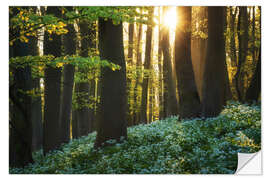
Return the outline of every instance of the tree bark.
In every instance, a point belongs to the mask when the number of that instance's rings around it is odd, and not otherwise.
[[[134,42],[134,23],[130,23],[128,26],[128,55],[127,64],[130,66],[134,65],[133,64],[133,60]],[[131,77],[127,77],[127,88],[129,93],[128,94],[128,126],[132,126],[134,121],[133,120],[133,115],[134,113],[132,108],[131,99],[133,98],[132,95],[131,91],[132,85],[132,79]]]
[[[163,88],[163,67],[162,52],[162,48],[161,44],[162,40],[161,36],[162,34],[161,29],[161,25],[162,25],[160,21],[161,21],[161,7],[159,7],[159,18],[158,41],[158,61],[159,77],[159,91],[158,89],[159,97],[159,119],[163,119],[164,117],[164,100],[163,93],[164,95]]]
[[[61,143],[65,143],[69,142],[70,138],[70,124],[71,120],[72,100],[72,96],[74,81],[74,75],[75,69],[74,65],[70,64],[68,64],[64,66],[64,70],[63,75],[64,73],[63,88],[62,98],[61,105],[60,118],[61,138]],[[76,41],[75,43],[76,38],[76,34],[74,26],[74,24],[68,24],[67,27],[68,33],[63,36],[64,55],[75,55],[76,53]],[[66,7],[67,11],[71,11],[74,9],[71,7]]]
[[[41,149],[42,148],[43,140],[43,136],[42,117],[42,104],[41,95],[40,82],[40,78],[38,74],[34,75],[32,75],[32,92],[33,90],[34,94],[32,97],[31,115],[32,125],[32,150],[33,152]],[[28,37],[29,39],[28,46],[29,44],[29,55],[34,56],[35,56],[39,55],[38,46],[38,38],[36,37]],[[33,11],[33,12],[37,12],[37,7],[31,7]]]
[[[225,92],[224,105],[225,105],[227,100],[231,100],[232,98],[232,94],[230,84],[227,65],[226,56],[225,54],[225,62],[224,60],[225,66]],[[224,29],[226,33],[227,31],[227,7],[224,7]],[[225,39],[227,38],[225,37],[224,36],[224,41],[226,41]]]
[[[231,64],[234,68],[237,64],[237,57],[236,53],[235,36],[235,24],[236,12],[236,8],[234,12],[233,13],[233,8],[231,7],[229,8],[230,16],[230,29],[231,33],[230,38],[230,52]]]
[[[32,88],[32,77],[31,66],[27,65],[23,67],[15,67],[14,69],[10,69],[13,73],[12,85],[9,86],[9,105],[11,108],[9,114],[10,114],[9,121],[9,167],[23,167],[29,163],[33,163],[32,154],[32,123],[31,114],[32,100],[31,95],[27,94],[27,91],[30,91]],[[30,49],[29,44],[21,42],[20,40],[16,40],[13,45],[14,46],[9,46],[10,51],[9,57],[15,57],[26,56],[30,55]],[[19,37],[19,30],[12,27],[10,27],[9,32],[9,37]],[[11,8],[12,14],[10,14],[10,19],[15,15],[19,13],[17,9]]]
[[[163,93],[164,99],[164,116],[166,117],[179,114],[178,113],[178,105],[176,95],[176,87],[173,75],[171,52],[169,39],[169,28],[164,26],[163,26],[161,30],[161,45],[163,57],[163,68],[164,88],[164,95]],[[167,12],[169,8],[170,7],[163,7],[163,17]]]
[[[114,139],[118,140],[122,137],[126,138],[127,136],[126,107],[127,109],[126,84],[126,67],[124,55],[123,38],[123,27],[121,21],[118,25],[114,25],[111,19],[106,20],[100,18],[98,23],[99,29],[99,33],[98,31],[100,57],[118,65],[121,66],[121,70],[113,71],[109,68],[101,68],[101,99],[99,111],[100,111],[100,116],[95,147],[99,147],[103,145],[107,145],[105,142],[110,139]]]
[[[136,63],[136,79],[134,91],[134,111],[135,109],[134,118],[134,125],[138,124],[139,123],[140,115],[140,107],[139,109],[140,101],[139,90],[139,86],[141,86],[142,72],[141,73],[142,67],[142,56],[141,49],[142,29],[142,24],[138,24],[138,37],[136,47],[137,56]]]
[[[202,117],[210,117],[217,116],[221,112],[225,97],[225,90],[226,86],[224,86],[225,82],[225,51],[224,28],[224,7],[208,7],[208,45],[205,65],[203,90],[202,113]]]
[[[238,39],[239,45],[238,62],[236,76],[235,74],[236,89],[238,97],[238,99],[241,103],[244,99],[244,82],[243,75],[244,77],[243,70],[243,66],[246,60],[248,48],[248,24],[247,7],[239,7],[238,26]]]
[[[191,7],[178,7],[177,11],[178,13],[179,20],[177,24],[176,30],[175,45],[175,62],[177,78],[178,83],[179,103],[179,119],[197,117],[200,115],[201,109],[200,101],[195,81],[192,63],[191,58]]]
[[[259,96],[261,91],[261,53],[259,50],[259,57],[258,62],[256,68],[256,70],[252,78],[252,80],[248,89],[247,90],[246,97],[246,101],[250,102],[254,101],[258,101]]]
[[[51,150],[57,149],[60,144],[60,122],[59,117],[60,117],[61,83],[61,68],[54,67],[50,66],[46,66],[45,71],[45,77],[44,84],[45,82],[44,101],[44,117],[43,146],[43,150],[44,154],[48,153]],[[55,34],[52,34],[51,37],[54,40],[49,40],[49,36],[48,32],[45,32],[44,39],[44,55],[48,55],[50,54],[56,57],[61,57],[61,37]],[[61,12],[59,8],[51,6],[47,8],[47,14],[52,14],[57,17],[61,17]]]
[[[140,118],[140,122],[146,124],[147,122],[147,105],[148,93],[148,89],[149,77],[146,77],[145,69],[146,70],[150,70],[151,64],[151,58],[152,40],[152,25],[148,25],[147,27],[146,36],[145,57],[144,66],[144,71],[142,89],[142,97],[141,101]],[[151,8],[149,11],[149,17],[152,18],[153,13],[153,9]]]
[[[246,101],[249,102],[258,101],[259,97],[261,93],[261,46],[260,44],[259,51],[259,56],[257,62],[256,70],[255,71],[248,89],[247,90],[246,97]],[[255,7],[253,7],[253,10],[252,33],[254,37],[253,42],[253,61],[255,61]],[[260,32],[261,30],[261,20],[259,26]],[[260,12],[261,14],[261,9],[259,6]],[[260,17],[261,19],[261,16]],[[261,35],[260,36],[261,38]]]
[[[205,62],[207,46],[207,38],[204,38],[200,36],[196,36],[191,38],[191,55],[193,68],[196,85],[199,97],[200,97],[200,101],[202,101],[202,92],[203,78],[203,74]],[[195,28],[191,30],[193,31],[200,31],[206,34],[208,34],[207,30],[207,26],[206,26],[200,22],[204,22],[207,18],[207,7],[193,7],[194,10],[198,12],[194,18],[192,18],[192,24],[197,24],[200,26],[195,26]]]

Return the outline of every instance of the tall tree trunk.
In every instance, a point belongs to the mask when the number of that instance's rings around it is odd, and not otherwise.
[[[246,101],[250,102],[254,101],[258,101],[259,95],[260,97],[261,89],[261,46],[260,44],[259,51],[259,56],[257,62],[256,70],[255,71],[248,89],[247,90],[246,97]],[[253,7],[253,16],[252,27],[253,41],[254,41],[253,44],[254,47],[253,52],[253,61],[255,61],[255,7]],[[261,19],[260,19],[259,29],[261,34]],[[259,6],[260,12],[261,13],[261,9]],[[260,18],[261,18],[261,14],[260,16]],[[260,36],[261,38],[261,35]]]
[[[128,26],[128,55],[127,64],[130,66],[134,65],[133,64],[133,60],[134,42],[134,23],[130,23]],[[134,112],[132,112],[132,107],[131,100],[133,97],[132,98],[132,93],[128,93],[128,126],[130,126],[134,125],[133,122],[133,116]],[[132,84],[132,79],[131,77],[127,77],[127,84],[128,92],[131,92]]]
[[[175,62],[177,78],[178,83],[179,103],[179,119],[189,118],[196,117],[200,115],[201,108],[200,101],[195,81],[192,63],[191,58],[191,7],[178,7],[177,11],[179,19],[176,29],[175,46]]]
[[[100,116],[95,147],[100,147],[106,141],[110,139],[114,139],[118,140],[122,137],[126,138],[127,136],[126,107],[127,109],[126,86],[126,67],[124,55],[123,38],[123,27],[121,21],[118,25],[114,25],[111,19],[106,20],[100,18],[98,23],[99,29],[98,35],[99,41],[99,47],[100,55],[101,59],[106,59],[111,62],[120,65],[121,69],[113,72],[110,68],[101,68],[101,99],[100,106],[103,108],[100,108]]]
[[[164,113],[165,117],[166,117],[179,114],[178,113],[178,105],[176,95],[176,87],[173,76],[173,70],[171,56],[171,51],[169,39],[169,28],[164,26],[163,26],[161,30],[161,45],[163,57],[163,67],[164,87],[164,95],[163,93],[164,99]],[[163,16],[166,14],[169,9],[169,7],[163,7]]]
[[[239,45],[238,62],[236,76],[235,74],[236,89],[238,97],[238,100],[242,102],[244,99],[244,89],[243,70],[243,66],[246,60],[248,48],[248,24],[247,7],[239,7],[238,26],[238,39]]]
[[[38,96],[32,97],[32,112],[31,116],[33,129],[32,136],[32,150],[35,151],[39,150],[42,148],[43,140],[43,135],[42,116],[42,105],[40,84],[40,78],[33,78],[32,85],[32,87],[37,95]]]
[[[162,52],[162,48],[161,43],[162,45],[162,40],[161,23],[161,7],[159,7],[159,17],[158,36],[158,60],[159,78],[159,91],[158,89],[159,97],[159,119],[163,119],[164,117],[164,106],[163,89],[163,69]]]
[[[32,80],[31,67],[27,65],[23,67],[16,67],[13,71],[13,75],[14,79],[12,80],[13,84],[9,88],[9,103],[11,108],[9,125],[10,123],[9,134],[9,167],[23,167],[29,163],[33,163],[32,154],[32,126],[31,113],[32,99],[30,95],[25,92],[32,90]],[[18,40],[14,42],[13,46],[9,46],[10,52],[10,57],[26,56],[30,54],[30,48],[28,44]],[[10,28],[9,33],[10,37],[19,36],[19,31],[16,29]],[[13,13],[10,18],[15,14],[19,13],[16,9],[12,9]]]
[[[230,38],[230,52],[231,64],[234,68],[237,64],[237,57],[236,53],[235,36],[235,25],[236,11],[236,7],[234,11],[233,12],[233,7],[231,7],[229,8],[230,16],[230,29],[231,33]]]
[[[32,90],[34,90],[36,96],[32,97],[32,110],[31,114],[32,124],[32,150],[35,151],[36,151],[42,148],[43,140],[43,136],[42,117],[42,103],[41,96],[40,81],[40,77],[38,76],[34,77],[33,75],[32,84]],[[29,45],[30,55],[35,56],[39,55],[38,46],[38,39],[35,37],[29,37]],[[38,11],[36,7],[32,7],[34,12]]]
[[[225,62],[224,60],[225,66],[225,90],[224,94],[225,92],[224,105],[225,105],[227,100],[231,100],[232,99],[232,95],[229,79],[228,70],[227,66],[226,55],[225,56]],[[227,7],[224,7],[224,29],[226,33],[227,31]],[[224,42],[226,38],[227,37],[224,37]]]
[[[95,114],[97,101],[96,100],[96,91],[95,93],[96,87],[96,79],[94,78],[93,77],[90,81],[90,90],[89,94],[92,100],[93,97],[95,99],[89,102],[93,105],[90,108],[89,113],[90,121],[89,125],[90,125],[89,129],[90,131],[88,132],[91,132],[95,130],[95,126],[97,119]],[[88,42],[90,51],[90,56],[96,56],[97,54],[97,23],[95,22],[91,22],[89,28],[90,26],[89,32],[88,30],[89,36]],[[97,69],[95,69],[93,70],[95,78],[97,74]]]
[[[253,6],[252,9],[252,58],[253,62],[256,62],[256,48],[255,43],[256,43],[255,28],[255,6]]]
[[[202,92],[203,78],[203,74],[205,62],[207,46],[207,38],[205,38],[200,36],[196,36],[191,38],[191,55],[193,68],[196,85],[199,97],[200,97],[200,101],[202,101]],[[200,22],[205,22],[206,19],[207,21],[207,7],[192,7],[192,11],[194,10],[195,12],[198,11],[198,14],[196,14],[196,17],[192,18],[192,24],[199,24],[199,26],[195,26],[195,29],[191,31],[198,31],[202,32],[207,35],[207,26],[206,26]]]
[[[136,63],[136,79],[134,91],[134,107],[135,111],[134,116],[134,124],[140,123],[139,122],[140,113],[139,102],[140,98],[139,93],[139,87],[141,83],[142,74],[141,70],[142,70],[142,51],[141,47],[142,31],[142,24],[138,24],[138,37],[136,47],[137,56]]]
[[[208,44],[206,60],[205,65],[203,90],[202,113],[202,117],[210,117],[217,116],[220,112],[224,103],[225,95],[225,63],[226,58],[225,57],[225,51],[224,28],[224,7],[208,7]]]
[[[32,155],[32,132],[31,109],[32,104],[31,100],[31,96],[26,94],[26,92],[31,90],[31,85],[32,81],[31,76],[31,67],[27,66],[23,68],[16,68],[14,71],[14,77],[13,84],[10,88],[10,94],[9,92],[10,101],[13,105],[13,112],[11,112],[12,116],[10,123],[9,150],[9,163],[10,167],[22,167],[28,164],[33,162]],[[13,49],[15,46],[20,47],[20,51],[24,49],[25,51],[24,43],[18,42],[18,44],[14,42]],[[21,55],[15,50],[14,56],[24,56],[22,51]],[[21,43],[23,45],[18,45]]]
[[[154,80],[150,79],[150,83],[148,87],[149,98],[148,103],[148,108],[149,112],[148,117],[148,123],[151,123],[153,119],[153,111],[154,97],[153,99],[154,94],[152,93],[154,93],[153,88],[153,81]]]
[[[142,97],[141,101],[140,118],[140,122],[146,124],[147,122],[147,107],[148,91],[148,87],[149,77],[146,77],[145,69],[146,70],[150,70],[151,64],[151,58],[152,40],[152,25],[148,25],[147,27],[146,36],[145,57],[144,66],[144,71],[142,89]],[[149,11],[149,17],[152,18],[153,13],[153,9],[151,8]]]
[[[44,117],[43,146],[43,150],[44,154],[48,153],[51,150],[57,149],[60,144],[60,129],[59,125],[60,125],[59,119],[60,115],[61,83],[61,68],[46,66],[45,71],[45,77],[44,84],[45,82],[44,101]],[[50,35],[45,31],[44,40],[44,55],[48,55],[50,54],[56,57],[61,57],[61,36],[54,34]],[[46,13],[55,15],[57,17],[61,17],[61,10],[57,7],[48,6]],[[49,36],[53,39],[54,40],[49,40]]]
[[[248,102],[257,101],[258,101],[258,100],[261,90],[261,53],[259,50],[259,57],[257,65],[256,70],[252,78],[252,80],[248,89],[247,88],[246,99]]]
[[[68,64],[64,66],[64,72],[63,70],[64,76],[63,85],[63,89],[60,114],[60,118],[61,138],[61,143],[65,143],[69,142],[70,138],[70,124],[71,118],[72,100],[72,96],[74,81],[74,75],[75,69],[74,65],[70,64]],[[64,35],[63,40],[64,51],[64,55],[75,55],[76,53],[76,41],[75,43],[76,38],[76,34],[74,26],[74,24],[68,24],[67,27],[68,33]],[[72,11],[73,7],[66,7],[67,11]]]

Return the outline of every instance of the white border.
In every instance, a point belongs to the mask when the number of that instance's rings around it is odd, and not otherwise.
[[[269,57],[270,49],[269,42],[270,30],[269,26],[270,12],[269,0],[201,0],[127,0],[80,0],[76,1],[72,0],[22,0],[9,0],[3,2],[0,7],[1,19],[1,47],[0,74],[1,90],[0,94],[1,106],[1,131],[1,161],[0,166],[1,178],[8,179],[19,178],[32,179],[36,178],[47,179],[49,176],[37,176],[39,177],[28,175],[21,176],[13,175],[8,175],[8,99],[8,22],[8,6],[19,5],[31,5],[35,6],[40,5],[56,5],[60,6],[67,5],[77,6],[96,5],[119,5],[123,6],[132,5],[147,5],[145,6],[154,5],[156,6],[161,5],[175,5],[198,6],[220,6],[229,5],[238,6],[243,5],[247,6],[254,5],[262,5],[262,128],[263,168],[263,176],[242,176],[232,175],[234,176],[226,175],[218,175],[218,178],[233,178],[258,179],[265,178],[270,174],[269,167],[270,156],[269,141],[269,130],[265,130],[270,128],[270,120],[269,116],[270,98],[269,78],[268,78],[270,70],[270,55]],[[151,176],[145,175],[136,176],[128,175],[117,175],[103,176],[99,175],[83,176],[78,175],[66,176],[50,175],[50,178],[68,178],[72,179],[77,178],[84,179],[95,178],[93,179],[107,178],[120,180],[121,179],[127,179],[148,178]],[[153,178],[160,179],[168,178],[173,179],[191,178],[216,179],[216,175],[158,175],[152,175]]]

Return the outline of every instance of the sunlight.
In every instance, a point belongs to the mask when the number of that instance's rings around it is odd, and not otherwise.
[[[176,28],[177,16],[176,11],[176,7],[170,7],[166,14],[164,15],[163,24],[171,29],[175,29]]]

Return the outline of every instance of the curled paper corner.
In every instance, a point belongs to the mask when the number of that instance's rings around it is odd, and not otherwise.
[[[238,153],[238,164],[237,169],[235,173],[235,174],[240,175],[261,175],[262,173],[261,156],[261,151],[259,151],[255,153]]]

